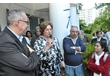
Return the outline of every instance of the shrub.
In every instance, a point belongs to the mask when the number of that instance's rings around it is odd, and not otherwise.
[[[86,68],[86,64],[87,64],[90,53],[94,51],[94,45],[89,43],[84,45],[86,46],[86,51],[82,54],[83,58],[83,64],[84,68]]]

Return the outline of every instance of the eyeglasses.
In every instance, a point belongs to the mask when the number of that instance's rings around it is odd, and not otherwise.
[[[29,22],[28,21],[18,20],[26,23],[27,23],[28,26],[29,24]]]

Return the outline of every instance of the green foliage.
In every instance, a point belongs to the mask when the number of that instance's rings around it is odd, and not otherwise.
[[[92,29],[91,28],[93,27],[89,27],[92,25],[90,25],[85,28],[83,30],[86,36],[88,37],[89,41],[91,41],[93,32],[92,33]]]
[[[83,30],[87,27],[86,24],[84,20],[79,20],[79,25],[81,30]]]
[[[92,36],[92,34],[86,34],[88,33],[84,34],[88,37],[89,42],[91,42]]]
[[[95,23],[90,24],[87,26],[86,27],[86,22],[85,24],[83,20],[80,20],[80,25],[81,31],[82,29],[87,37],[88,37],[89,41],[91,41],[93,33],[101,29],[104,31],[106,31],[106,29],[110,30],[110,3],[106,3],[102,4],[101,3],[98,5],[96,5],[97,9],[100,8],[104,7],[105,6],[106,6],[105,10],[100,13],[99,17],[96,18],[94,22]],[[86,64],[88,61],[89,54],[94,51],[94,45],[90,44],[85,44],[86,46],[86,50],[83,54],[82,57],[83,55],[83,63],[85,69],[86,65]]]
[[[106,29],[110,30],[110,3],[98,3],[98,4],[95,4],[95,8],[99,9],[99,8],[105,7],[105,10],[103,10],[100,13],[99,17],[96,18],[95,20],[94,23],[90,24],[88,26],[86,26],[86,23],[84,22],[84,20],[79,20],[79,23],[80,23],[80,29],[83,30],[85,34],[90,34],[90,36],[88,36],[90,40],[92,36],[92,34],[99,30],[102,29],[103,31],[106,31]],[[105,6],[106,6],[106,7]]]
[[[110,4],[110,3],[97,3],[99,4],[95,3],[95,8],[98,9],[103,8],[101,7],[108,6],[109,8]]]
[[[88,27],[90,27],[92,31],[91,32],[92,34],[98,30],[102,29],[104,32],[106,29],[110,30],[110,3],[98,3],[100,4],[96,4],[97,9],[107,6],[106,7],[104,11],[103,9],[100,13],[99,17],[96,18],[94,22],[91,26]]]
[[[40,18],[40,23],[44,21],[44,18]]]
[[[94,50],[94,45],[87,43],[89,44],[85,44],[86,48],[86,51],[82,54],[83,58],[83,64],[84,68],[85,68],[88,61],[88,60],[90,53],[92,53]]]
[[[105,3],[97,3],[99,4],[95,3],[95,8],[98,9],[103,7],[107,4]]]
[[[79,10],[82,10],[82,5],[83,7],[82,3],[78,3],[79,5]]]
[[[90,34],[91,33],[91,29],[89,27],[85,27],[87,28],[84,28],[84,33]]]

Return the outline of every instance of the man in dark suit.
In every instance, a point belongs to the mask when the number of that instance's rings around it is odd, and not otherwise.
[[[40,58],[39,57],[33,49],[27,45],[25,38],[22,37],[24,36],[22,36],[25,32],[28,26],[28,19],[24,11],[16,9],[12,10],[10,10],[7,17],[8,25],[3,31],[3,32],[0,33],[0,75],[5,76],[30,76],[35,75],[35,69],[38,63]]]
[[[107,45],[107,41],[104,37],[103,39],[102,32],[103,31],[97,31],[96,34],[97,38],[93,38],[91,41],[92,44],[96,43],[97,41],[101,41],[106,43]]]

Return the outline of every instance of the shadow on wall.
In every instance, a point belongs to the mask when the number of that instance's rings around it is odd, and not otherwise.
[[[1,24],[0,26],[0,33],[1,31]]]

